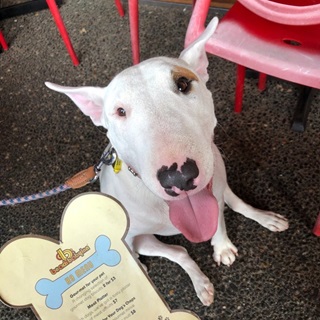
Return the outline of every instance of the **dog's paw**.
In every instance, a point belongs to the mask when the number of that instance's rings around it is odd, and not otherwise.
[[[226,240],[216,244],[213,244],[214,249],[213,258],[216,263],[220,266],[221,263],[228,266],[232,265],[238,255],[238,250],[232,243],[228,237]]]
[[[204,306],[208,306],[212,304],[214,299],[214,289],[213,285],[207,277],[205,277],[200,281],[196,283],[194,283],[194,287],[198,297]]]
[[[264,227],[274,232],[281,232],[289,228],[289,224],[287,219],[281,215],[270,211],[266,211],[258,210],[254,218],[253,219],[255,220]]]

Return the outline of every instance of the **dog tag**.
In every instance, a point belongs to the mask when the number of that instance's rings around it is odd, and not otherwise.
[[[37,318],[44,320],[71,319],[76,320],[139,320],[144,319],[153,320],[200,320],[197,316],[188,311],[170,311],[139,262],[123,240],[128,230],[128,217],[120,204],[109,197],[100,193],[87,193],[74,198],[66,208],[61,221],[61,240],[58,242],[52,239],[39,236],[21,236],[10,241],[1,248],[0,261],[0,299],[6,304],[13,307],[20,307],[31,306]]]
[[[117,157],[115,162],[113,164],[113,169],[115,173],[119,173],[121,171],[122,165],[122,161]]]

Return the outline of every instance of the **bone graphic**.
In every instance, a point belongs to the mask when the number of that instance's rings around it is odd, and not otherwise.
[[[41,295],[47,296],[46,299],[46,306],[51,309],[59,309],[63,303],[63,298],[62,296],[65,291],[92,272],[104,264],[111,267],[115,266],[121,261],[121,257],[117,250],[110,250],[111,241],[107,236],[101,235],[95,240],[95,252],[84,261],[65,274],[53,281],[49,279],[45,278],[40,279],[36,284],[35,289]],[[66,279],[74,279],[71,283],[67,283]],[[76,272],[79,270],[83,270],[83,272]]]

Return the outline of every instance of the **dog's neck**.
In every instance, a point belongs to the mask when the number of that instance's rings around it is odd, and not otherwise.
[[[122,162],[124,162],[120,159],[116,150],[111,144],[109,144],[108,149],[110,153],[112,159],[112,163],[110,163],[113,167],[114,172],[117,173],[121,170],[122,170]],[[128,164],[127,167],[129,171],[134,177],[138,177],[138,173],[130,166]],[[114,155],[111,155],[112,154]]]

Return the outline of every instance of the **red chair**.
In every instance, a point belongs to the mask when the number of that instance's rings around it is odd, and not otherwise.
[[[56,3],[55,0],[46,0],[47,3],[53,17],[57,26],[61,36],[65,44],[67,50],[70,56],[72,61],[75,66],[79,65],[79,61],[77,57],[75,52],[68,34],[60,14]]]
[[[133,64],[138,64],[140,61],[140,53],[139,32],[139,12],[138,7],[139,1],[137,0],[129,0],[128,3],[129,14],[130,28],[131,43],[132,49],[132,54]],[[118,9],[120,16],[124,17],[124,12],[121,4],[121,0],[115,0],[115,3]]]
[[[130,0],[128,1],[129,9],[130,29],[132,51],[132,53],[133,64],[138,64],[140,61],[140,53],[139,32],[139,21],[138,4],[138,0]]]
[[[46,2],[50,10],[56,24],[63,40],[66,46],[68,52],[71,58],[73,63],[75,66],[79,65],[79,61],[77,57],[66,29],[60,14],[56,3],[55,0],[46,0]],[[8,46],[6,42],[2,33],[0,31],[0,43],[4,49],[4,50],[8,50]]]
[[[140,58],[139,47],[139,32],[138,9],[138,0],[128,0],[129,8],[130,30],[131,38],[133,59],[133,63],[135,64],[139,63]],[[74,65],[78,65],[79,61],[76,55],[67,32],[63,22],[56,4],[54,0],[46,0],[46,1],[56,23],[65,44]],[[121,0],[115,0],[115,4],[118,10],[120,16],[123,17],[124,15],[124,11],[122,5]]]
[[[8,46],[6,41],[4,37],[2,32],[0,30],[0,45],[2,46],[3,50],[8,50]]]
[[[235,112],[241,112],[246,67],[260,72],[259,87],[262,91],[265,87],[266,74],[309,87],[320,89],[320,43],[319,39],[320,29],[320,0],[238,0],[222,19],[216,31],[207,44],[206,50],[210,53],[238,64],[237,75],[235,105]],[[211,0],[197,0],[191,17],[186,36],[185,42],[186,46],[203,32]]]
[[[319,238],[320,236],[320,213],[319,213],[315,224],[313,230],[314,235],[318,236]]]
[[[138,5],[138,0],[128,0],[129,8],[130,29],[132,48],[133,63],[136,64],[140,62],[139,41],[139,28]],[[59,11],[55,0],[46,0],[48,6],[50,10],[56,24],[70,56],[72,61],[75,66],[79,65],[79,61],[75,52]],[[124,15],[124,10],[122,5],[121,0],[115,0],[115,4],[121,17],[125,16]],[[0,38],[0,44],[4,47],[8,48],[4,39],[3,35],[1,33]]]
[[[129,0],[128,3],[129,12],[130,30],[131,39],[132,53],[133,64],[138,64],[140,61],[140,54],[139,31],[139,23],[138,0]],[[54,0],[46,0],[48,4],[50,10],[55,20],[68,51],[74,64],[77,65],[79,64],[78,60],[74,51],[66,30],[63,23],[55,2]],[[122,5],[121,0],[115,0],[115,4],[118,10],[120,16],[123,17],[124,15],[124,10]]]

